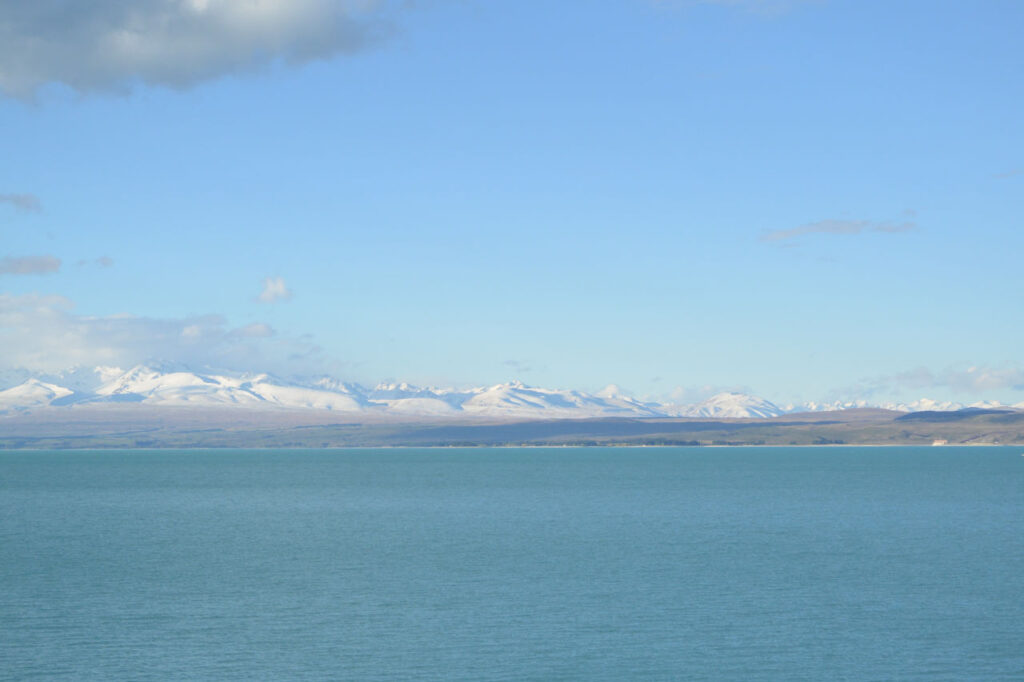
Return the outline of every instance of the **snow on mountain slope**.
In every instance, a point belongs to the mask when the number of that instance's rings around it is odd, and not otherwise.
[[[891,402],[882,404],[881,407],[892,410],[906,412],[933,411],[955,411],[963,409],[965,407],[962,403],[946,401],[937,401],[925,398],[909,402]]]
[[[424,397],[425,394],[430,395],[434,394],[433,390],[418,387],[404,382],[399,383],[382,383],[375,386],[372,390],[368,392],[368,397],[375,400],[386,400]]]
[[[366,404],[366,390],[360,385],[350,382],[343,382],[328,376],[324,376],[311,380],[304,380],[300,379],[293,382],[289,382],[290,385],[295,385],[308,387],[326,391],[348,395],[361,404]]]
[[[641,404],[618,399],[603,398],[575,391],[563,391],[526,386],[519,381],[483,388],[461,404],[462,410],[467,413],[482,416],[508,416],[526,418],[576,418],[622,416],[661,416],[661,414]]]
[[[67,397],[73,394],[71,390],[57,385],[40,381],[36,379],[29,379],[23,383],[5,390],[0,391],[0,411],[48,406],[56,400]]]
[[[561,413],[572,412],[579,406],[575,401],[567,400],[555,392],[542,389],[532,389],[517,381],[481,389],[462,403],[462,411],[483,416],[518,416],[522,417],[533,416],[543,412],[548,416],[556,416]]]
[[[106,398],[113,401],[128,401],[162,405],[251,405],[261,402],[262,398],[242,388],[243,379],[211,375],[205,376],[185,371],[162,372],[146,366],[137,366],[97,388],[94,394],[100,399]]]
[[[431,416],[448,416],[460,414],[461,410],[450,403],[440,399],[413,397],[377,401],[382,403],[387,411],[392,413]]]
[[[980,409],[1005,409],[1009,408],[1012,409],[1016,406],[1006,405],[998,401],[984,400],[986,401],[978,401],[970,404],[966,407]]]
[[[769,401],[756,397],[734,392],[728,392],[715,395],[697,404],[688,406],[665,406],[675,416],[710,418],[769,418],[782,415],[785,411]]]
[[[213,390],[221,383],[189,372],[163,372],[144,366],[138,366],[102,384],[95,392],[97,396],[116,396],[133,395],[149,397],[202,387]]]
[[[361,402],[352,396],[337,392],[294,386],[279,385],[263,380],[253,382],[245,384],[241,387],[269,403],[284,407],[289,407],[313,409],[323,409],[349,412],[363,410]]]
[[[441,406],[435,405],[433,401],[441,401],[457,412],[463,403],[482,389],[457,390],[428,387],[419,387],[403,382],[401,383],[385,383],[379,384],[366,393],[367,399],[391,406],[400,405],[398,409],[405,411],[412,409],[417,405],[421,405],[431,413],[437,410],[445,410]],[[415,402],[397,403],[401,400],[410,400]]]
[[[786,413],[815,412],[842,411],[840,410],[867,408],[872,406],[866,400],[848,401],[841,401],[837,400],[828,402],[817,402],[813,401],[802,403],[798,405],[788,405],[782,410]]]
[[[444,414],[455,413],[484,417],[548,418],[581,418],[601,416],[662,416],[660,412],[634,399],[618,395],[591,395],[577,391],[555,390],[528,386],[517,381],[492,386],[462,390],[418,387],[405,383],[380,384],[366,394],[368,400],[385,405],[387,410],[406,413]]]
[[[266,406],[353,411],[362,409],[361,401],[351,395],[335,391],[277,383],[265,375],[235,377],[219,375],[202,375],[191,372],[176,371],[165,373],[143,366],[138,366],[99,387],[95,392],[97,397],[119,400],[132,400],[148,404],[167,405]]]

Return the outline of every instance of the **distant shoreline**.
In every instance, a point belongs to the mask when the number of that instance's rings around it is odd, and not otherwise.
[[[916,413],[905,414],[871,410],[850,410],[822,413],[803,419],[791,416],[763,419],[637,419],[609,418],[480,422],[440,420],[339,422],[308,422],[305,415],[274,415],[226,410],[180,411],[170,407],[108,412],[104,410],[75,415],[45,411],[0,417],[0,450],[245,449],[441,448],[686,447],[862,447],[927,446],[934,447],[1024,445],[1024,412]]]

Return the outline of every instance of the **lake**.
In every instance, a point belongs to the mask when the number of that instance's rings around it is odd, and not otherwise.
[[[13,679],[182,680],[186,679],[715,680],[1024,680],[1024,459],[1021,448],[835,448],[606,448],[0,452],[0,678]]]

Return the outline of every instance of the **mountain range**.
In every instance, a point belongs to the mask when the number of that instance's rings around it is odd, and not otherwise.
[[[325,377],[291,381],[264,374],[233,375],[228,373],[199,372],[183,367],[152,364],[136,366],[126,371],[105,367],[74,371],[53,377],[31,378],[0,392],[0,414],[69,406],[138,403],[153,406],[238,407],[257,409],[317,410],[367,416],[536,419],[627,418],[668,418],[747,419],[770,418],[792,413],[832,411],[874,407],[904,412],[947,411],[975,408],[1024,410],[1024,403],[1009,405],[988,402],[969,405],[924,399],[905,403],[830,402],[780,406],[765,399],[736,392],[724,392],[693,404],[637,400],[612,385],[596,393],[535,387],[516,381],[484,387],[465,389],[418,387],[403,383],[386,383],[370,388]]]

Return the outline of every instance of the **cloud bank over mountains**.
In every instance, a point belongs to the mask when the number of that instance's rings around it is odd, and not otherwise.
[[[999,391],[1024,391],[1024,369],[1015,366],[1004,365],[996,367],[986,366],[948,367],[936,372],[926,367],[919,367],[899,373],[877,377],[839,391],[842,395],[854,395],[870,398],[897,393],[943,390],[965,395],[978,395]]]
[[[357,52],[381,40],[391,31],[384,16],[390,3],[380,0],[90,0],[84,3],[60,0],[0,3],[0,92],[26,98],[46,83],[62,83],[80,92],[124,90],[137,82],[182,88],[219,76],[253,69],[279,60],[292,65]]]
[[[324,359],[320,347],[306,340],[279,336],[270,325],[260,321],[233,328],[222,315],[211,314],[174,318],[163,318],[124,314],[97,316],[76,314],[71,299],[58,295],[0,293],[0,370],[22,370],[31,374],[57,373],[71,367],[132,366],[156,357],[191,366],[215,366],[241,372],[255,366],[289,374],[332,369],[330,362]]]

